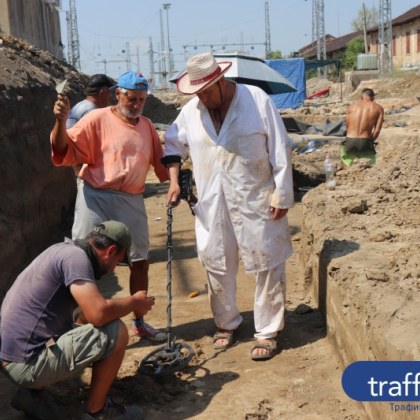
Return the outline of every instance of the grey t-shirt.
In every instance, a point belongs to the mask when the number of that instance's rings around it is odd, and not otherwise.
[[[66,128],[68,129],[72,127],[85,115],[91,111],[97,108],[95,104],[92,102],[86,99],[83,100],[79,102],[71,108],[68,118],[66,122]]]
[[[77,304],[70,292],[69,285],[77,280],[85,280],[95,282],[94,272],[90,261],[84,250],[76,246],[70,239],[66,238],[64,242],[53,245],[40,254],[17,278],[5,296],[0,313],[0,359],[16,362],[26,362],[43,347],[50,338],[56,338],[72,328],[73,320],[73,312]]]

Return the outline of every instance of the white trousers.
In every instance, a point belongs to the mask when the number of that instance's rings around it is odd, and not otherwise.
[[[255,332],[254,337],[260,339],[276,337],[278,332],[284,328],[285,294],[286,285],[285,266],[284,261],[274,269],[255,273],[254,318]],[[236,329],[241,323],[243,319],[236,304],[237,282],[237,275],[239,262],[237,242],[232,231],[231,243],[226,248],[226,263],[227,271],[223,274],[207,271],[209,287],[209,298],[211,308],[217,328],[231,330]]]

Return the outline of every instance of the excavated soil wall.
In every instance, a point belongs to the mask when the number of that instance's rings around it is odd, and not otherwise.
[[[417,134],[409,135],[400,130],[383,136],[379,151],[382,156],[373,168],[367,161],[361,160],[349,169],[337,173],[337,187],[334,191],[327,190],[323,184],[308,192],[303,199],[303,226],[301,244],[301,261],[304,266],[305,280],[326,320],[328,335],[344,367],[355,361],[370,360],[419,360],[420,339],[417,332],[420,319],[420,297],[418,293],[420,286],[420,266],[418,262],[420,214],[419,184],[420,145]],[[412,413],[392,412],[388,403],[364,403],[366,411],[371,418],[404,419],[412,418]]]
[[[0,281],[0,302],[17,275],[34,257],[51,243],[62,240],[64,235],[68,235],[73,215],[76,190],[72,168],[57,168],[52,165],[49,138],[54,122],[53,106],[57,96],[55,86],[66,78],[69,82],[65,92],[73,105],[84,97],[83,92],[89,77],[78,72],[72,67],[58,60],[49,53],[38,49],[24,41],[5,35],[0,35],[0,174],[1,178],[0,235],[4,242],[0,252],[0,266],[2,270],[2,277]],[[178,112],[174,105],[168,106],[157,98],[150,97],[144,114],[159,122],[170,123],[175,119]]]
[[[40,51],[11,37],[0,37],[0,175],[1,179],[0,234],[3,244],[0,250],[0,265],[2,272],[0,283],[0,301],[18,273],[44,248],[64,235],[69,219],[72,215],[75,192],[75,182],[70,168],[56,168],[51,164],[49,135],[54,123],[52,108],[56,98],[55,85],[71,73],[73,69],[57,62],[49,53]]]

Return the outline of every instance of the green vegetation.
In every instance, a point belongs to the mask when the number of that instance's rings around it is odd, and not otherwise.
[[[277,50],[273,51],[270,51],[267,55],[266,59],[282,59],[283,57],[281,51]]]
[[[357,57],[359,53],[364,53],[364,42],[362,37],[357,37],[352,40],[348,43],[345,51],[342,57],[342,63],[343,69],[348,70],[357,69]]]

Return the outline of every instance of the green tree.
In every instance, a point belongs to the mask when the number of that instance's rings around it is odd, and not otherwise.
[[[356,69],[357,65],[357,57],[359,53],[364,53],[364,42],[362,37],[356,37],[348,43],[345,51],[342,58],[342,62],[344,69],[350,70],[351,69]]]
[[[273,51],[270,51],[267,55],[266,59],[279,59],[283,58],[281,51],[277,50]]]
[[[351,25],[354,31],[362,31],[364,27],[364,11],[365,9],[366,21],[366,28],[368,29],[379,25],[379,11],[376,7],[368,8],[362,6],[359,10],[356,18],[353,19]]]

